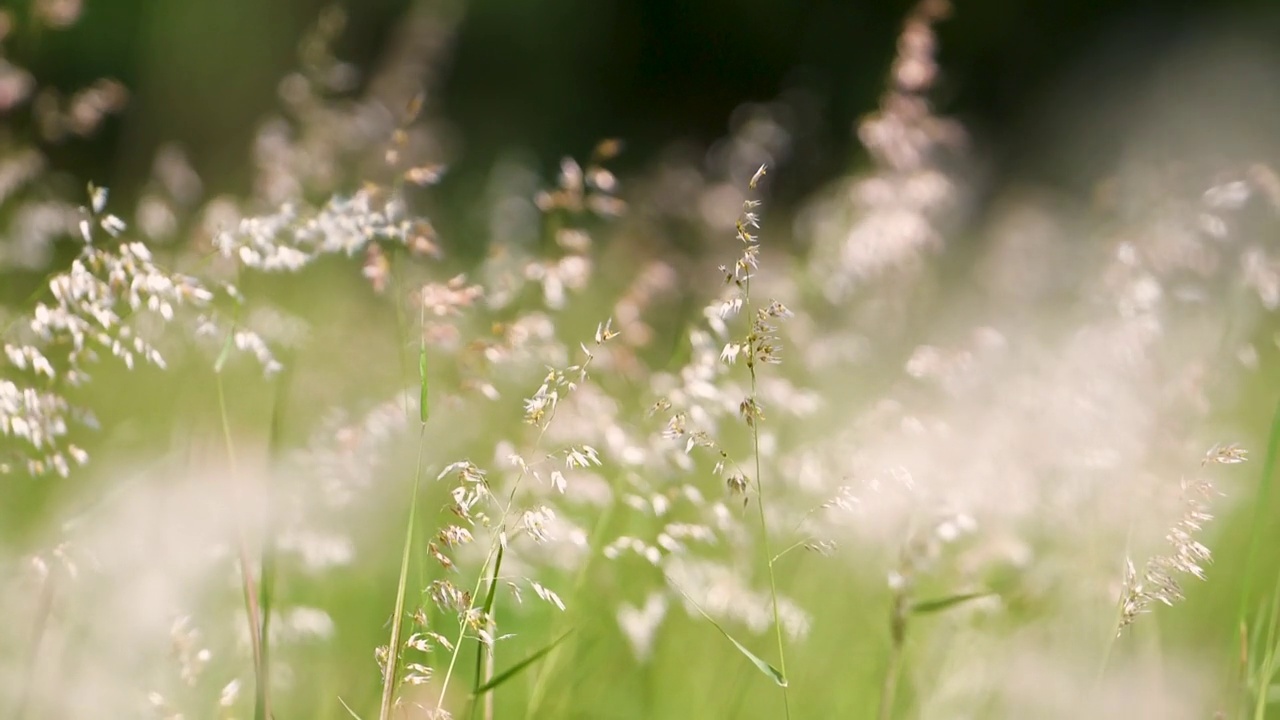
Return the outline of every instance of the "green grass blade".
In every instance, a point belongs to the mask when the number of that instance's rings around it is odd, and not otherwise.
[[[491,682],[492,678],[486,678],[486,675],[492,673],[494,658],[491,646],[487,647],[483,642],[477,639],[477,651],[472,694],[473,698],[481,696],[481,687]],[[495,560],[490,576],[485,600],[482,610],[486,618],[491,617],[492,610],[495,603],[497,585],[500,569],[504,555],[505,545],[500,543],[497,549]],[[472,710],[474,715],[478,705],[473,705]],[[489,628],[493,627],[491,623],[486,623]]]
[[[339,696],[338,699],[339,702],[352,718],[356,720],[363,720],[363,718],[359,715]]]
[[[1258,551],[1265,525],[1265,518],[1270,510],[1270,490],[1280,452],[1280,401],[1277,402],[1268,433],[1267,448],[1254,503],[1255,510],[1251,530],[1251,534],[1243,572],[1244,584],[1239,600],[1237,624],[1246,622],[1246,609],[1252,605],[1252,583]]]
[[[228,361],[233,347],[233,342],[234,330],[228,332],[225,340],[218,356],[215,361],[213,368],[215,374],[220,374]]]
[[[420,347],[419,362],[420,386],[420,421],[424,423],[427,422],[429,415],[429,385],[427,377],[428,363],[425,341]]]
[[[686,593],[681,588],[676,588],[694,608],[743,654],[755,667],[779,686],[784,688],[788,687],[788,682],[782,672],[758,656],[753,653],[721,626]]]
[[[268,692],[268,680],[265,674],[262,655],[264,644],[262,636],[263,623],[259,602],[260,598],[250,561],[249,543],[242,518],[237,518],[236,531],[236,542],[242,594],[244,602],[253,662],[255,685],[255,717],[261,720],[270,717],[270,704]],[[226,398],[225,384],[221,373],[215,373],[218,407],[227,459],[233,481],[240,481]],[[232,489],[234,500],[238,503],[243,501]]]
[[[264,681],[270,677],[270,628],[276,567],[276,551],[272,525],[273,500],[272,487],[268,487],[263,499],[267,505],[263,530],[262,546],[260,551],[259,606],[261,617],[261,629],[260,634],[262,673]],[[284,411],[289,384],[292,380],[292,360],[284,363],[284,369],[277,382],[268,439],[268,454],[273,463],[282,455]],[[268,709],[265,688],[260,703],[255,703],[255,720],[268,720]]]
[[[510,668],[499,674],[483,684],[477,687],[473,693],[473,697],[477,697],[492,690],[511,679],[524,670],[550,653],[572,633],[574,629],[570,629],[545,646]]]
[[[390,720],[398,667],[400,639],[404,613],[404,605],[416,518],[417,497],[421,478],[421,471],[425,439],[425,424],[420,435],[418,458],[414,478],[404,542],[394,610],[384,672],[384,680],[380,706],[379,720]]]
[[[914,615],[922,615],[941,612],[961,604],[977,599],[993,596],[995,593],[986,591],[980,592],[965,593],[914,603],[909,607],[909,612]]]

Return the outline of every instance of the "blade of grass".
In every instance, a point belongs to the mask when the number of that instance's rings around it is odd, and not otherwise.
[[[753,653],[744,645],[735,638],[709,615],[698,603],[674,583],[671,583],[690,604],[727,639],[763,674],[768,677],[780,687],[786,688],[788,683],[783,673],[769,663]]]
[[[1256,687],[1255,704],[1253,716],[1254,720],[1264,720],[1268,704],[1274,701],[1269,697],[1268,687],[1273,681],[1278,668],[1277,653],[1280,649],[1277,643],[1277,632],[1280,625],[1280,580],[1273,589],[1267,622],[1266,637],[1265,642],[1254,642],[1254,647],[1263,646],[1264,655],[1260,660],[1255,681],[1251,683]]]
[[[594,560],[601,555],[601,551],[604,544],[605,532],[617,510],[620,493],[615,493],[614,500],[607,505],[604,511],[597,516],[596,523],[590,535],[590,548],[585,560],[580,566],[576,574],[571,596],[575,599],[569,605],[575,608],[579,606],[578,600],[586,588],[588,575]],[[537,711],[540,707],[551,677],[566,653],[560,653],[551,657],[539,670],[525,712],[526,719],[536,717]]]
[[[420,395],[423,405],[420,409],[421,428],[419,438],[419,446],[404,542],[391,630],[384,669],[384,681],[380,705],[379,720],[386,720],[390,717],[398,669],[399,651],[406,590],[416,519],[416,509],[425,445],[426,420],[428,413],[426,406],[428,387],[425,340],[420,351]]]
[[[420,421],[426,423],[429,417],[429,385],[426,379],[428,370],[428,358],[425,343],[425,341],[420,348],[419,359],[419,374],[421,379],[420,386],[420,405],[419,409]]]
[[[380,705],[379,720],[387,720],[390,716],[398,670],[399,650],[408,572],[416,520],[416,510],[418,491],[420,480],[425,431],[425,425],[419,440],[419,453],[411,495],[396,596],[387,651],[386,663],[384,667],[384,679]]]
[[[238,514],[236,526],[239,566],[254,666],[255,688],[255,719],[264,720],[270,717],[270,706],[268,688],[268,679],[265,674],[263,650],[262,618],[256,584],[251,567],[247,536],[242,514]],[[225,350],[216,367],[215,378],[224,442],[233,483],[240,482],[226,399],[225,385],[221,370],[225,367],[224,362],[230,343],[230,332]],[[245,507],[237,489],[233,488],[234,501],[237,506]]]
[[[958,594],[941,598],[918,602],[910,605],[909,612],[914,615],[922,615],[940,612],[973,600],[992,596],[996,593],[986,591]]]
[[[270,676],[270,629],[276,562],[274,537],[271,524],[273,500],[272,490],[269,486],[264,494],[265,518],[260,556],[259,603],[261,615],[261,651],[262,673],[264,679]],[[268,455],[273,464],[278,461],[282,453],[284,412],[288,387],[291,383],[293,363],[290,359],[283,363],[284,369],[277,380],[268,441]],[[270,716],[264,692],[261,707],[255,701],[255,720],[267,720]]]
[[[337,697],[339,702],[352,718],[356,720],[363,720],[363,718],[359,715],[339,696]]]
[[[486,685],[492,680],[495,657],[492,642],[487,645],[477,638],[477,655],[472,697],[480,697],[482,685]],[[491,618],[496,596],[497,583],[504,554],[504,547],[500,543],[490,575],[488,588],[483,608],[484,618]],[[482,699],[485,710],[484,714],[486,718],[492,718],[492,696],[486,694]],[[486,627],[492,634],[494,624],[490,619],[486,621]],[[473,703],[472,710],[473,717],[477,705]]]
[[[1252,607],[1253,581],[1259,548],[1270,504],[1270,490],[1280,452],[1280,400],[1277,400],[1268,432],[1267,448],[1258,482],[1258,487],[1254,501],[1254,514],[1251,524],[1249,543],[1243,570],[1243,584],[1239,596],[1235,626],[1239,629],[1240,653],[1244,658],[1244,664],[1236,678],[1237,690],[1233,695],[1232,713],[1245,710],[1238,703],[1247,701],[1252,691],[1249,687],[1248,647],[1244,644],[1248,638],[1249,618],[1248,608]]]
[[[1259,480],[1258,490],[1254,502],[1254,515],[1251,527],[1251,535],[1244,568],[1244,586],[1239,599],[1237,618],[1239,622],[1245,622],[1246,610],[1251,604],[1252,584],[1260,541],[1265,525],[1264,520],[1269,510],[1271,486],[1280,452],[1280,399],[1276,404],[1268,434],[1267,449]]]
[[[548,654],[573,633],[573,628],[562,634],[550,643],[529,656],[515,665],[475,688],[472,696],[477,696],[488,693],[512,678]]]

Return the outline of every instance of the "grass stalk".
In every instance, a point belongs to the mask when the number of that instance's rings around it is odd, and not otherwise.
[[[759,431],[760,412],[758,403],[757,356],[760,339],[754,324],[750,294],[750,273],[744,281],[743,310],[752,326],[748,335],[746,363],[750,377],[750,414],[748,419],[752,437],[752,448],[754,463],[755,486],[761,534],[762,551],[769,580],[773,626],[779,658],[779,670],[783,678],[787,678],[785,647],[781,622],[773,555],[771,549],[763,486]],[[784,682],[781,686],[783,696],[785,717],[791,718],[788,683]],[[739,234],[746,234],[740,225]]]
[[[878,720],[890,720],[893,716],[897,689],[903,663],[908,614],[904,595],[895,591],[891,619],[891,641],[881,691],[880,703],[877,715]]]
[[[1252,684],[1254,688],[1254,697],[1253,720],[1265,720],[1267,708],[1269,704],[1270,685],[1280,667],[1280,641],[1277,637],[1278,627],[1280,627],[1280,577],[1273,588],[1267,623],[1266,639],[1262,643],[1263,656],[1259,663],[1256,675]],[[1247,656],[1244,661],[1248,664]]]
[[[773,623],[779,658],[779,669],[785,679],[787,676],[785,646],[780,616],[775,569],[770,545],[761,474],[759,435],[757,423],[753,421],[751,426],[752,432],[757,501],[761,531],[761,541],[769,580]],[[756,397],[756,379],[753,356],[748,362],[751,373],[751,388],[753,405]],[[790,708],[788,688],[785,684],[781,686],[784,701],[785,717],[790,718]]]
[[[1251,649],[1247,641],[1249,635],[1251,598],[1253,591],[1253,582],[1262,536],[1266,527],[1266,518],[1269,512],[1272,481],[1276,473],[1277,463],[1280,459],[1280,399],[1277,399],[1267,437],[1267,447],[1254,501],[1254,512],[1250,527],[1250,537],[1243,570],[1243,583],[1239,595],[1233,636],[1238,638],[1238,652],[1241,660],[1235,679],[1236,690],[1232,694],[1233,716],[1240,716],[1241,703],[1247,703],[1255,689],[1250,687],[1249,653]],[[1257,692],[1263,697],[1266,693],[1265,688],[1257,688]],[[1272,593],[1280,593],[1279,586]]]
[[[477,707],[483,708],[482,716],[487,720],[492,720],[494,709],[492,692],[485,692],[481,697],[479,688],[493,679],[495,658],[494,643],[478,641],[476,665],[473,688],[473,694],[478,702],[474,703],[472,709],[473,718]],[[499,544],[498,552],[490,574],[484,607],[484,620],[486,629],[491,638],[496,634],[496,625],[492,616],[500,570],[504,554],[503,549]]]
[[[607,505],[605,510],[597,516],[595,525],[590,535],[590,548],[584,561],[577,571],[570,595],[575,600],[569,606],[577,608],[594,561],[601,553],[603,533],[608,526],[617,510],[618,502],[616,493],[615,499]],[[537,674],[525,713],[525,718],[535,718],[549,687],[549,680],[558,668],[560,656],[564,653],[552,653]],[[555,624],[551,633],[551,637],[557,637],[563,630],[560,624]]]
[[[467,624],[465,615],[470,615],[471,610],[475,609],[473,604],[460,620],[458,634],[454,640],[450,658],[435,709],[437,715],[442,711],[447,693],[465,637],[465,632]],[[471,594],[472,599],[476,597],[482,588],[486,572],[501,549],[500,543],[495,543],[491,548],[477,576],[477,582]]]
[[[1237,624],[1246,622],[1248,610],[1251,604],[1252,582],[1260,544],[1265,528],[1265,519],[1269,511],[1271,487],[1280,453],[1280,400],[1277,401],[1269,428],[1266,453],[1254,502],[1254,511],[1251,527],[1250,539],[1246,557],[1243,575],[1244,586],[1240,594],[1237,610]]]
[[[426,426],[423,422],[419,436],[419,445],[406,529],[391,627],[383,673],[383,685],[380,703],[379,720],[386,720],[390,718],[399,667],[400,643],[410,559],[412,553],[418,493],[420,484],[425,444]]]
[[[271,717],[270,699],[263,631],[264,625],[261,612],[259,591],[252,570],[247,532],[241,514],[237,514],[236,531],[237,555],[253,659],[255,686],[254,714],[255,720],[266,720]],[[240,481],[226,398],[221,358],[215,370],[215,378],[223,438],[233,484]],[[234,504],[242,508],[246,506],[237,487],[232,487]]]

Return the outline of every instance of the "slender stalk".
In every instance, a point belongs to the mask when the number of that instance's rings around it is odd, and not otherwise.
[[[494,561],[487,594],[482,610],[483,617],[487,629],[492,636],[496,635],[496,625],[493,621],[493,616],[499,572],[505,548],[503,544],[507,525],[518,489],[527,472],[523,469],[513,482],[494,534],[495,539],[488,556],[478,575],[476,588],[472,595],[473,603],[481,588],[490,560]],[[492,641],[487,644],[478,639],[481,645],[478,649],[474,685],[477,690],[492,677],[495,660],[495,652]],[[467,623],[465,616],[460,625],[460,632],[452,654],[436,710],[441,710],[447,687],[452,675],[465,633]],[[554,420],[558,403],[556,403],[542,422],[533,444],[535,448],[540,447],[550,423]],[[492,690],[485,693],[481,703],[484,707],[486,720],[492,720],[493,702]],[[579,369],[584,380],[594,357],[589,351]],[[474,604],[468,610],[468,615],[475,609]],[[472,711],[473,715],[476,708],[473,704]]]
[[[600,554],[603,534],[616,511],[619,493],[614,493],[614,499],[598,517],[595,526],[590,535],[591,545],[587,556],[579,568],[574,581],[571,597],[575,599],[570,607],[577,607],[588,576],[594,559]],[[550,655],[537,674],[525,713],[526,718],[535,718],[549,685],[549,679],[557,668],[562,652]],[[551,637],[558,637],[563,629],[558,622],[551,632]]]
[[[493,678],[495,658],[494,643],[478,642],[475,674],[472,694],[477,696],[480,686]],[[500,545],[499,550],[490,575],[486,600],[484,606],[484,616],[486,629],[492,639],[496,634],[496,623],[492,616],[501,565],[504,553]],[[492,692],[486,692],[477,704],[472,705],[472,718],[478,705],[483,707],[483,717],[487,720],[492,720],[494,709]]]
[[[1267,448],[1254,505],[1254,514],[1252,522],[1250,540],[1243,573],[1244,585],[1239,598],[1237,613],[1237,622],[1245,622],[1252,592],[1252,583],[1261,537],[1264,531],[1264,522],[1269,510],[1271,485],[1276,472],[1278,457],[1280,453],[1280,400],[1278,400],[1273,415],[1268,434]]]
[[[490,562],[494,563],[492,571],[490,590],[487,594],[483,609],[486,615],[492,611],[498,574],[504,552],[503,543],[507,521],[513,504],[515,494],[524,475],[523,470],[514,482],[493,537],[489,552],[477,575],[477,580],[471,595],[472,600],[470,605],[459,621],[459,632],[453,644],[453,648],[437,702],[436,713],[442,710],[448,687],[460,653],[468,621],[475,607],[475,601],[484,585],[485,575],[490,572]],[[483,658],[477,657],[477,679],[474,687],[480,687],[479,673],[483,671]],[[539,441],[546,429],[544,425],[538,437]],[[483,655],[486,649],[479,647],[477,652]],[[493,663],[493,658],[490,654],[489,663]]]
[[[442,710],[447,692],[465,636],[467,624],[465,615],[469,615],[474,606],[473,604],[460,620],[458,634],[453,643],[453,648],[437,702],[435,710],[437,714]],[[489,567],[490,562],[494,561],[496,554],[501,551],[501,544],[495,543],[491,548],[478,574],[476,584],[471,595],[473,599],[478,595],[483,584],[486,571]]]
[[[1277,657],[1277,630],[1280,623],[1280,578],[1273,589],[1267,633],[1263,646],[1264,657],[1259,665],[1257,676],[1254,682],[1256,688],[1254,702],[1253,720],[1265,720],[1266,712],[1269,702],[1269,688],[1276,672],[1278,658]]]
[[[893,606],[891,613],[891,641],[881,693],[879,709],[877,715],[878,720],[888,720],[892,718],[901,669],[903,664],[905,640],[907,628],[907,615],[905,595],[895,591]]]
[[[1277,400],[1268,432],[1267,450],[1258,482],[1258,489],[1253,503],[1254,511],[1243,573],[1243,586],[1239,594],[1235,626],[1240,639],[1239,650],[1242,662],[1237,679],[1237,691],[1233,693],[1233,715],[1239,715],[1243,709],[1240,705],[1248,702],[1250,696],[1247,639],[1253,582],[1259,549],[1270,504],[1271,487],[1280,457],[1280,400]],[[1267,690],[1263,688],[1258,691],[1265,696]]]
[[[264,679],[270,676],[270,630],[276,562],[276,545],[271,523],[274,497],[271,488],[267,487],[263,497],[264,515],[267,519],[263,524],[259,563],[260,573],[259,602],[261,617],[261,654],[262,672]],[[284,364],[284,370],[278,379],[270,429],[268,452],[273,465],[279,458],[283,441],[283,426],[285,399],[293,365],[290,358]],[[259,720],[267,720],[270,716],[264,692],[262,707],[255,706],[255,717]],[[262,715],[256,715],[260,708]],[[268,687],[265,681],[263,687]]]
[[[400,652],[400,644],[407,580],[416,520],[416,507],[424,454],[426,425],[424,422],[420,428],[419,445],[401,562],[396,598],[384,668],[384,674],[379,716],[380,720],[387,720],[390,716],[396,682]]]
[[[243,516],[238,514],[236,525],[238,560],[253,658],[255,682],[255,719],[265,720],[271,716],[269,690],[265,664],[263,626],[259,603],[259,597],[252,571],[247,533],[242,520]],[[224,442],[233,483],[239,483],[239,475],[226,400],[225,384],[220,369],[215,374],[220,416]],[[237,487],[232,486],[236,505],[243,508],[244,504]]]
[[[759,422],[756,366],[757,336],[753,325],[748,337],[746,361],[750,376],[751,405],[750,426],[752,435],[757,501],[761,531],[762,550],[769,578],[773,625],[779,657],[779,669],[783,678],[787,678],[784,638],[780,617],[776,578],[774,567],[774,558],[771,551],[763,488],[758,422]],[[744,289],[744,311],[749,319],[751,318],[750,279],[748,275]],[[781,687],[784,701],[785,718],[791,718],[788,687],[784,683]]]

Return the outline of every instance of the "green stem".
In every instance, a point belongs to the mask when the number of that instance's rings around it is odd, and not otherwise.
[[[270,704],[265,662],[263,627],[256,584],[252,572],[247,535],[241,516],[237,515],[236,525],[238,560],[253,658],[255,682],[255,719],[264,720],[270,717]],[[222,431],[229,465],[233,483],[239,482],[239,477],[222,373],[220,369],[215,374]],[[245,507],[238,491],[233,488],[237,507]]]
[[[477,638],[477,648],[476,667],[473,688],[473,696],[478,695],[480,686],[492,679],[495,658],[493,638],[496,634],[496,624],[493,620],[492,616],[500,570],[504,554],[501,544],[490,575],[487,594],[483,610],[486,629],[490,634],[491,642],[486,644],[481,639]],[[483,717],[487,720],[493,720],[493,691],[485,692],[479,703],[473,704],[472,711],[473,718],[478,705],[483,707]]]
[[[380,720],[388,720],[390,716],[396,682],[400,652],[400,640],[404,610],[404,604],[416,517],[417,498],[420,483],[425,443],[426,422],[420,427],[419,446],[401,561],[396,600],[392,619],[391,630],[384,669],[383,687],[379,715]]]
[[[1277,465],[1277,457],[1280,452],[1280,400],[1278,400],[1273,415],[1269,430],[1267,448],[1254,505],[1254,515],[1252,520],[1250,541],[1244,569],[1244,586],[1240,595],[1237,616],[1238,622],[1245,622],[1252,591],[1252,580],[1265,518],[1268,512],[1271,484]]]
[[[570,596],[575,600],[570,606],[576,608],[586,585],[586,581],[593,562],[600,553],[604,532],[616,511],[617,505],[616,498],[621,494],[614,492],[614,499],[598,517],[594,528],[590,536],[591,542],[588,554],[576,575]],[[565,651],[550,654],[537,674],[525,713],[525,718],[534,718],[545,696],[549,681]],[[550,637],[558,637],[562,631],[562,623],[556,623]]]
[[[1253,720],[1265,720],[1266,712],[1269,702],[1269,689],[1275,674],[1277,665],[1277,629],[1280,622],[1280,577],[1272,592],[1272,599],[1266,639],[1263,644],[1265,655],[1260,664],[1257,676],[1254,681],[1255,692]],[[1248,662],[1246,657],[1246,678],[1248,673]]]
[[[443,709],[444,702],[456,663],[461,651],[467,625],[467,620],[474,605],[473,603],[459,619],[459,629],[458,634],[453,643],[453,648],[435,709],[437,716]],[[483,585],[485,575],[490,563],[501,550],[501,545],[495,542],[480,569],[475,586],[471,595],[474,600]]]
[[[893,607],[891,613],[891,644],[887,661],[887,665],[882,687],[879,710],[877,716],[879,720],[888,720],[892,718],[899,678],[903,663],[905,639],[907,627],[907,613],[905,596],[895,592]]]
[[[763,553],[769,578],[773,622],[777,647],[779,655],[779,669],[784,679],[787,679],[784,638],[781,623],[773,556],[771,552],[763,489],[758,423],[757,382],[755,367],[756,343],[754,329],[749,337],[747,365],[750,372],[750,383],[752,407],[750,421],[752,433],[756,488]],[[784,700],[785,717],[790,718],[790,708],[788,686],[784,683],[781,687]],[[750,301],[744,302],[744,310],[750,318]]]

